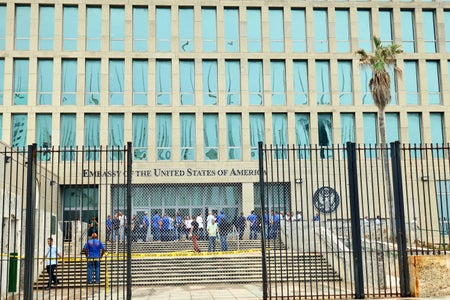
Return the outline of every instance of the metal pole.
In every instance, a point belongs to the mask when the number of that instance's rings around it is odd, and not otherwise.
[[[361,242],[360,221],[358,189],[357,163],[356,152],[356,144],[348,142],[347,146],[349,189],[351,220],[352,243],[353,253],[354,274],[355,288],[355,299],[364,299],[364,284],[362,260],[362,247]]]
[[[391,143],[391,157],[393,177],[394,200],[395,212],[396,235],[397,239],[399,272],[400,280],[401,297],[409,297],[410,295],[409,276],[408,261],[406,245],[406,230],[404,214],[403,183],[402,181],[401,164],[400,145],[398,141]]]
[[[132,143],[127,141],[127,201],[127,220],[132,220],[132,195],[131,191],[132,185],[132,164],[133,158]],[[131,226],[127,226],[127,300],[131,300],[132,296],[131,281],[132,272],[131,271],[131,249],[132,237]]]
[[[260,220],[262,221],[261,228],[261,236],[262,258],[262,267],[263,295],[263,299],[266,300],[268,296],[267,293],[267,273],[266,250],[265,227],[264,221],[265,203],[264,198],[265,200],[264,191],[264,170],[263,157],[264,159],[263,150],[263,143],[260,141],[258,144],[259,169],[259,177],[260,197],[261,207]]]
[[[33,286],[34,264],[35,237],[34,230],[36,194],[36,162],[37,144],[35,143],[28,146],[27,175],[26,209],[25,239],[25,243],[24,282],[24,299],[33,300]]]

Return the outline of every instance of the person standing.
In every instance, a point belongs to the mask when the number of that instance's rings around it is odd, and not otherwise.
[[[148,214],[149,213],[145,212],[143,217],[142,220],[142,238],[143,242],[146,242],[147,240],[148,228],[150,224],[150,222],[148,218]]]
[[[198,231],[199,238],[200,240],[204,240],[204,229],[203,218],[202,213],[199,213],[196,219],[196,220],[199,225],[199,233]]]
[[[47,244],[45,252],[45,260],[46,270],[49,276],[48,283],[46,287],[47,290],[51,288],[52,283],[57,284],[61,283],[60,282],[57,278],[55,274],[55,271],[57,267],[57,258],[62,258],[62,255],[61,255],[57,246],[53,245],[53,238],[49,237],[47,240]]]
[[[251,213],[247,218],[248,222],[249,222],[250,232],[250,240],[255,239],[256,241],[257,237],[258,223],[257,221],[258,219],[253,210]]]
[[[87,278],[88,284],[96,283],[100,283],[100,259],[104,256],[105,250],[103,243],[97,239],[97,233],[93,233],[90,240],[85,244],[83,248],[83,252],[88,260],[88,268],[87,273],[88,271]],[[95,283],[93,280],[93,272],[95,272]]]
[[[113,231],[112,238],[112,242],[115,242],[117,238],[117,241],[119,241],[119,234],[120,226],[119,213],[116,213],[113,218],[112,223]]]
[[[222,218],[220,222],[218,225],[220,241],[221,249],[223,251],[228,251],[227,236],[229,232],[231,225],[227,220],[226,218]]]
[[[181,215],[180,212],[177,212],[175,216],[175,241],[181,240],[180,239],[181,231],[183,227],[183,220]]]
[[[110,215],[108,215],[106,221],[106,242],[110,242],[112,239],[112,235],[113,227],[112,220]]]
[[[244,233],[246,225],[246,219],[243,212],[241,212],[239,217],[237,218],[236,222],[236,226],[238,230],[239,236],[239,240],[242,240],[243,238]]]
[[[216,248],[216,239],[217,235],[218,227],[216,223],[214,217],[211,221],[211,223],[207,226],[208,240],[208,252],[215,252]]]
[[[192,219],[190,232],[193,244],[194,250],[196,252],[201,252],[197,242],[198,236],[198,231],[199,225],[197,221],[195,216],[193,216]]]
[[[160,226],[162,225],[161,220],[161,218],[158,211],[156,211],[154,216],[152,218],[152,230],[153,240],[156,241],[160,241],[161,239],[161,230]]]

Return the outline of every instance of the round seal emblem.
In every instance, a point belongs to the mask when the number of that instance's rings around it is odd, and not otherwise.
[[[316,209],[321,213],[328,214],[333,212],[336,210],[340,203],[340,198],[336,190],[330,187],[325,186],[320,188],[314,193],[313,198],[313,204]]]

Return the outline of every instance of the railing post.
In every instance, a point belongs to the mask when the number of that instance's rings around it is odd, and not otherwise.
[[[263,300],[266,300],[268,296],[267,293],[267,273],[266,250],[265,227],[264,214],[265,210],[264,181],[264,165],[263,161],[264,157],[263,152],[263,142],[259,141],[258,144],[259,171],[259,181],[260,193],[261,211],[261,215],[260,217],[262,222],[261,227],[261,236],[262,258],[262,270],[263,296]]]
[[[28,145],[27,168],[26,213],[25,236],[25,241],[24,282],[24,299],[31,300],[33,299],[34,251],[35,249],[35,235],[34,231],[35,227],[35,214],[36,192],[36,164],[37,144]]]
[[[348,174],[351,220],[352,243],[353,253],[354,274],[355,288],[355,299],[364,299],[364,278],[362,262],[363,263],[361,240],[359,203],[358,190],[357,158],[356,155],[356,144],[348,142],[347,145]]]
[[[401,163],[400,143],[397,141],[391,143],[391,157],[393,180],[394,203],[395,211],[395,219],[398,255],[401,297],[409,297],[410,293],[409,278],[408,261],[406,245],[406,230],[404,214],[403,184],[402,180]]]
[[[131,193],[132,185],[132,164],[133,158],[132,143],[128,141],[127,146],[127,178],[127,220],[132,220],[132,191]],[[131,249],[132,237],[131,226],[127,226],[127,295],[126,299],[131,300],[132,296],[132,290],[131,286],[132,286],[131,278],[132,274],[131,265]]]

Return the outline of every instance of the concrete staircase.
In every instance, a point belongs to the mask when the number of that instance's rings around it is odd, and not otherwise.
[[[202,253],[193,253],[191,241],[132,243],[132,286],[171,285],[204,284],[258,283],[262,282],[262,276],[261,241],[229,241],[229,252],[207,253],[207,241],[199,241]],[[267,260],[268,276],[272,281],[336,281],[341,280],[338,274],[334,271],[321,254],[290,254],[283,250],[274,250],[267,244],[268,250]],[[125,245],[116,243],[107,245],[108,254],[107,259],[101,261],[101,286],[106,284],[105,279],[108,278],[108,284],[112,286],[126,284],[126,264]],[[86,286],[87,268],[85,259],[79,256],[59,265],[56,273],[61,282],[58,286],[62,288]],[[43,272],[35,284],[35,288],[45,288],[48,278],[46,272]],[[220,249],[219,244],[216,249]]]

